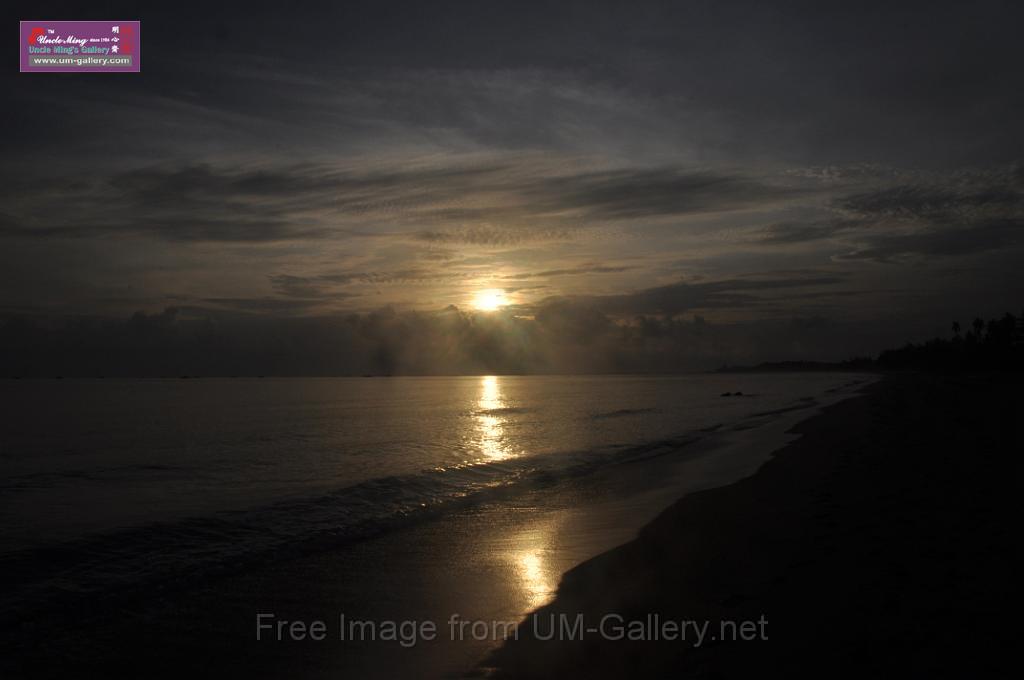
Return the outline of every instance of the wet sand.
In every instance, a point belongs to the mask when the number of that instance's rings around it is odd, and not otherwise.
[[[755,475],[731,485],[686,496],[647,525],[635,540],[573,568],[562,579],[555,600],[533,614],[521,625],[519,639],[509,642],[483,664],[480,672],[501,677],[1008,677],[1014,666],[1006,664],[1019,628],[1004,621],[1015,612],[1009,598],[1018,588],[1018,532],[1022,399],[1014,380],[998,376],[944,377],[897,375],[869,387],[863,397],[847,400],[796,427],[802,437],[786,447]],[[608,613],[628,621],[672,620],[709,621],[711,634],[699,646],[692,632],[685,641],[613,640],[618,630],[600,623]],[[573,619],[583,613],[584,629],[598,632],[572,641],[541,641],[532,631],[547,632],[551,615]],[[748,627],[749,639],[738,639],[734,625],[765,620],[765,626]]]

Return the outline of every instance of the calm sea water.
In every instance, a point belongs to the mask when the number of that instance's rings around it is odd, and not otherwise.
[[[829,373],[650,377],[498,377],[0,381],[4,417],[0,424],[0,561],[31,585],[63,579],[84,592],[116,580],[151,578],[297,545],[333,545],[404,522],[539,483],[553,485],[625,459],[666,451],[718,426],[804,403],[857,378]],[[719,396],[740,389],[743,397]]]

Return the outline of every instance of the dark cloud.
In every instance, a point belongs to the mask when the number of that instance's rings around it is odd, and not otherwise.
[[[53,177],[18,178],[7,183],[3,198],[19,216],[4,220],[5,232],[20,235],[90,237],[128,232],[149,233],[171,240],[222,241],[268,241],[336,237],[349,233],[335,222],[339,216],[359,217],[370,214],[387,214],[450,200],[496,169],[492,168],[407,170],[399,172],[357,172],[309,164],[262,167],[215,167],[205,164],[175,168],[146,168],[88,179]]]
[[[312,299],[332,299],[343,296],[334,286],[327,285],[320,279],[309,277],[278,274],[268,277],[272,286],[278,294],[289,298]]]
[[[590,274],[620,273],[636,268],[631,266],[587,265],[577,267],[554,269],[535,272],[526,272],[504,276],[503,279],[512,280],[522,280],[536,278],[546,278]]]
[[[748,310],[763,306],[766,302],[765,297],[757,293],[797,288],[806,288],[837,285],[844,282],[844,278],[837,275],[805,275],[796,273],[788,275],[738,278],[701,282],[682,281],[666,285],[654,287],[627,294],[581,297],[580,300],[605,313],[616,316],[645,315],[677,315],[696,311],[716,309],[737,309]]]
[[[832,220],[826,223],[810,223],[788,222],[772,224],[758,231],[757,236],[758,242],[769,245],[782,245],[804,243],[827,239],[855,227],[860,226],[858,222]]]
[[[832,208],[839,216],[811,222],[786,222],[773,224],[757,232],[758,243],[776,246],[830,240],[843,244],[846,249],[835,255],[837,261],[866,260],[889,263],[915,258],[967,256],[1012,247],[1024,240],[1024,188],[1019,164],[1008,168],[983,171],[964,171],[927,182],[903,183],[840,197],[832,201]]]
[[[332,273],[313,276],[300,276],[285,274],[276,274],[268,277],[273,288],[280,295],[291,298],[338,300],[358,295],[351,292],[342,292],[340,288],[354,284],[402,284],[450,281],[467,278],[467,274],[440,270],[418,269],[372,272]]]
[[[301,300],[266,297],[262,298],[205,298],[200,301],[204,306],[193,307],[189,310],[195,313],[215,313],[219,311],[236,312],[250,314],[268,314],[272,315],[297,316],[306,314],[313,306],[314,302]]]
[[[869,260],[885,263],[897,262],[908,258],[933,256],[956,257],[971,255],[1016,246],[1024,242],[1024,219],[1012,220],[994,220],[964,228],[954,229],[929,229],[914,233],[893,235],[881,234],[868,237],[864,246],[837,256],[838,260]]]
[[[902,185],[873,192],[854,195],[841,199],[838,203],[839,209],[865,219],[875,219],[918,220],[941,224],[949,224],[958,221],[970,221],[982,215],[1004,212],[1024,212],[1024,187],[1019,188],[1008,185],[992,184],[959,188],[952,186],[930,185]]]
[[[676,168],[621,170],[552,178],[526,192],[529,198],[557,209],[579,209],[587,217],[602,219],[626,219],[732,210],[796,194],[794,189],[770,184],[740,175],[686,171]]]
[[[793,191],[741,176],[670,169],[628,169],[572,175],[549,170],[527,174],[524,167],[486,165],[460,168],[358,171],[308,164],[267,168],[217,167],[205,164],[180,168],[148,168],[88,179],[54,177],[11,180],[3,194],[10,211],[1,224],[6,235],[87,238],[123,233],[149,233],[168,240],[257,242],[348,237],[375,223],[406,227],[471,219],[501,219],[530,226],[494,226],[484,223],[417,230],[416,238],[427,242],[484,245],[511,245],[536,240],[562,240],[587,223],[732,210],[788,195]],[[474,208],[458,208],[459,203],[476,204]]]
[[[839,209],[861,221],[866,229],[854,239],[855,248],[838,256],[840,260],[868,260],[891,263],[911,258],[967,256],[1012,247],[1024,241],[1024,189],[1019,164],[1009,168],[982,172],[970,171],[961,172],[940,183],[901,185],[846,197],[838,202]]]
[[[489,226],[472,226],[439,230],[428,230],[417,232],[416,238],[430,243],[453,244],[464,244],[486,246],[509,246],[538,241],[557,241],[571,239],[575,233],[571,230],[558,228],[552,229],[527,228],[523,229],[500,228]]]

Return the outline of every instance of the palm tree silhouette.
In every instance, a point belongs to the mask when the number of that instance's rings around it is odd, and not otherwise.
[[[982,332],[985,326],[984,320],[979,317],[972,322],[972,326],[977,337],[980,340],[982,336]]]

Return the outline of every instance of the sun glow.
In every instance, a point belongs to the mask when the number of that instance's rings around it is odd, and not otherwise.
[[[503,291],[499,289],[482,290],[476,293],[473,298],[473,306],[477,309],[483,311],[494,311],[506,305],[507,301]]]

